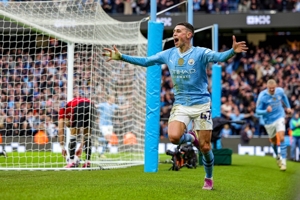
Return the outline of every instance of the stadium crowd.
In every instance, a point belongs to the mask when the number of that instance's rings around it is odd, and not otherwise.
[[[300,0],[193,0],[193,8],[194,12],[213,13],[223,13],[246,12],[254,12],[270,10],[280,12],[300,12]],[[145,14],[149,13],[150,9],[150,0],[103,0],[101,3],[102,7],[107,13],[116,14],[123,14],[127,15],[138,14]],[[183,1],[181,0],[158,0],[157,3],[157,10],[158,12],[177,4]],[[170,10],[169,13],[176,12],[185,12],[186,10],[185,4],[181,4],[181,5],[177,7]]]
[[[4,44],[0,44],[0,86],[1,90],[0,107],[0,135],[5,136],[32,136],[41,131],[45,132],[50,137],[57,137],[58,115],[60,108],[64,107],[67,101],[67,48],[65,44],[53,38],[49,38],[49,40],[46,39],[42,47],[33,48],[19,47],[9,48]],[[138,74],[133,67],[129,66],[123,67],[117,64],[114,71],[111,66],[100,67],[101,62],[92,58],[99,58],[97,54],[86,47],[76,47],[74,55],[74,75],[73,79],[74,93],[77,92],[84,97],[91,98],[93,102],[100,103],[106,101],[107,95],[117,93],[116,100],[118,105],[123,105],[128,104],[135,106],[132,100],[133,96],[133,85],[140,81],[134,81],[132,77]],[[133,111],[123,110],[119,110],[115,113],[114,122],[114,126],[118,135],[121,130],[127,132],[133,125],[134,117],[129,114]],[[119,116],[125,116],[124,112],[128,113],[121,121]],[[93,77],[91,73],[94,73]]]
[[[17,135],[34,135],[40,130],[46,130],[49,136],[53,137],[57,135],[57,124],[59,108],[63,106],[63,104],[66,100],[66,87],[67,83],[66,64],[66,53],[62,51],[55,57],[50,47],[48,52],[42,50],[37,54],[31,54],[28,50],[18,49],[6,49],[2,46],[0,50],[0,55],[1,77],[0,81],[1,87],[1,99],[0,122],[2,135],[10,136]]]
[[[194,12],[200,12],[213,14],[224,13],[251,12],[269,11],[284,12],[300,12],[300,0],[193,0],[193,8]],[[100,2],[101,5],[104,11],[110,14],[122,14],[126,15],[139,14],[148,14],[150,11],[150,4],[151,0],[85,0],[80,0],[75,2],[80,6],[78,7],[87,6],[92,6],[96,2]],[[175,5],[184,1],[182,0],[157,0],[157,10],[158,12]],[[186,4],[182,4],[168,11],[168,13],[185,12],[186,10]],[[0,5],[2,2],[5,6],[10,0],[0,0]],[[17,0],[17,2],[24,2],[27,0]]]

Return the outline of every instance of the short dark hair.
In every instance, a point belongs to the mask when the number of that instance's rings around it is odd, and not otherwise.
[[[175,26],[180,25],[184,26],[192,32],[192,33],[194,37],[194,29],[193,25],[189,24],[191,23],[185,22],[181,22],[179,23]]]

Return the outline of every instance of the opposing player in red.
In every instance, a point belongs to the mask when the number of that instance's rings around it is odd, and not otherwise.
[[[76,138],[78,134],[83,133],[84,137],[84,143],[86,158],[83,168],[87,168],[90,167],[91,147],[91,130],[95,123],[96,110],[93,103],[89,99],[77,96],[67,103],[65,107],[60,109],[59,113],[58,130],[59,139],[62,150],[62,155],[65,157],[67,153],[65,146],[65,127],[68,127],[70,130],[70,141],[68,147],[70,158],[69,162],[65,168],[72,168],[77,167],[75,160],[74,162],[76,147]],[[81,151],[80,147],[77,151]]]

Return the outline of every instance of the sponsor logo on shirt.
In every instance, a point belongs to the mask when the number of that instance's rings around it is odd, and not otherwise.
[[[182,70],[170,70],[171,75],[172,73],[173,78],[190,78],[190,74],[191,75],[195,73],[196,73],[196,69],[184,69]]]

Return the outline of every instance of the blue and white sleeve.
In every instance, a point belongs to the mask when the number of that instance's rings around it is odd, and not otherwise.
[[[282,98],[282,100],[284,104],[287,108],[291,108],[289,101],[286,95],[285,94],[283,89],[281,90],[280,90]]]
[[[126,55],[122,54],[121,60],[122,60],[129,63],[141,66],[146,67],[152,66],[156,64],[163,64],[164,62],[162,57],[159,53],[149,57],[141,57]]]
[[[259,95],[256,105],[256,113],[259,115],[264,115],[268,112],[267,111],[266,109],[263,109],[263,106],[262,97],[263,96]]]
[[[213,51],[209,49],[206,49],[204,52],[204,58],[206,61],[207,62],[223,62],[227,61],[227,60],[235,55],[235,53],[233,49],[231,47],[231,49],[224,52],[219,52]]]

